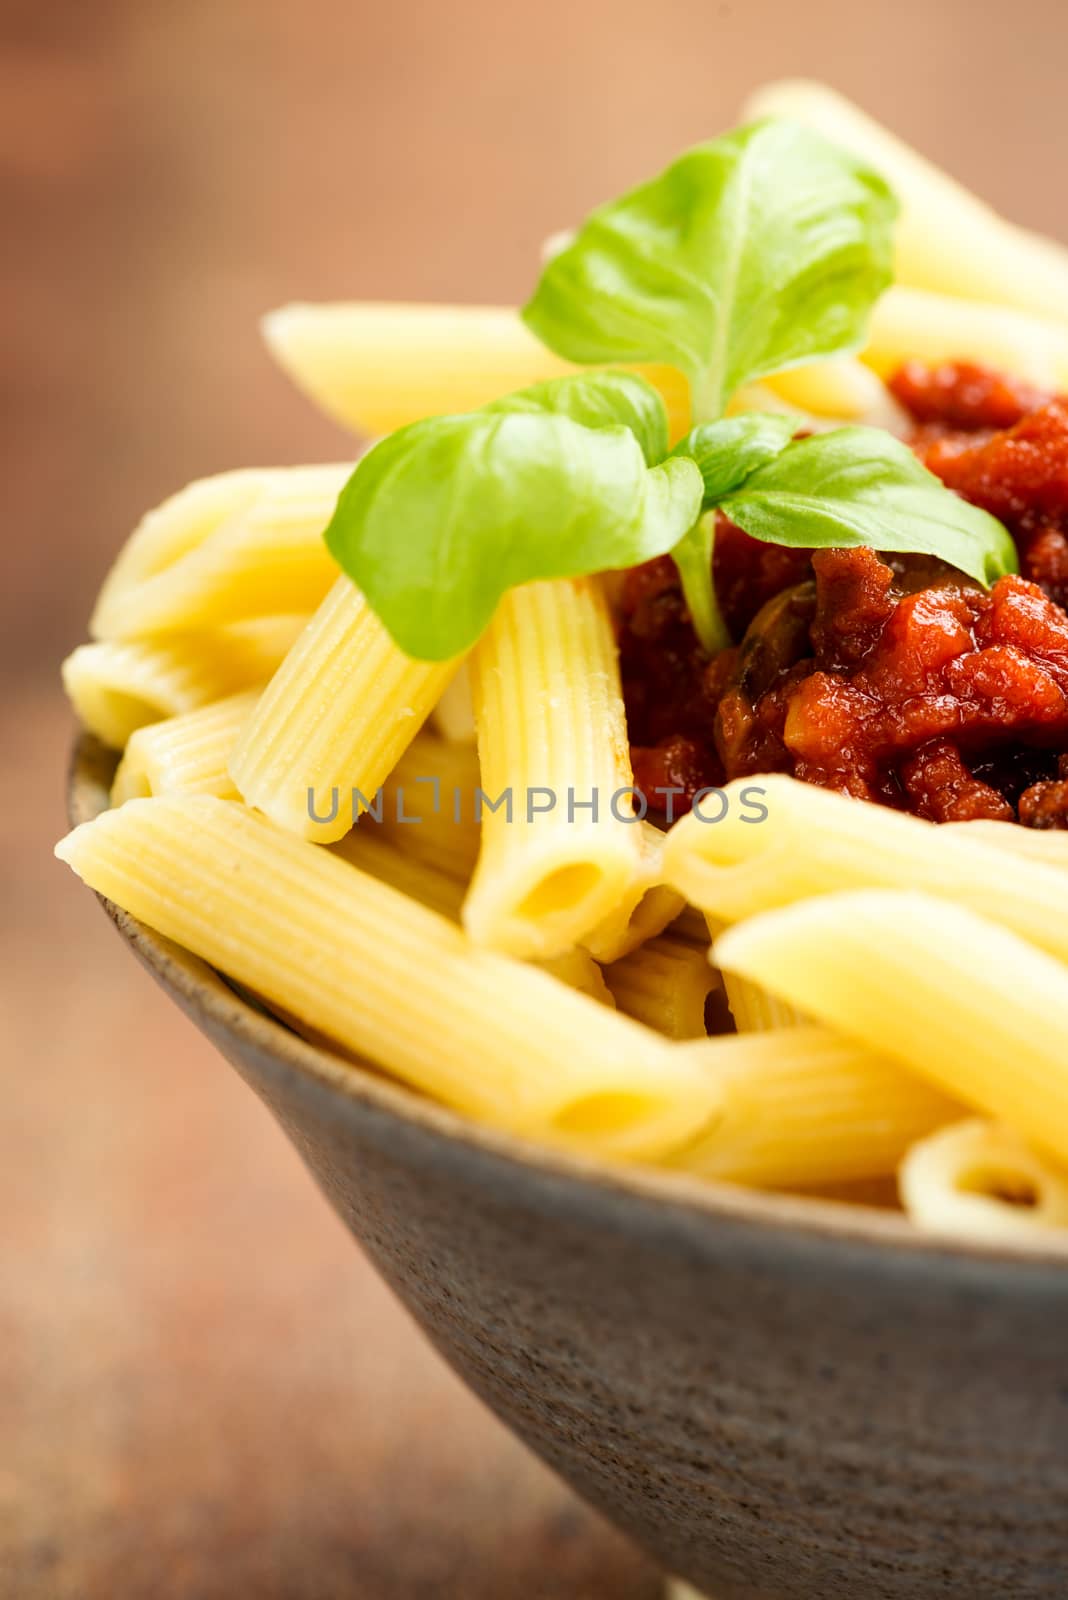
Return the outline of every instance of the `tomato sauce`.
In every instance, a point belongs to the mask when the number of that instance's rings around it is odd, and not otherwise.
[[[628,573],[621,600],[621,661],[636,783],[657,807],[656,791],[673,791],[672,808],[678,815],[698,790],[743,775],[777,771],[940,822],[992,817],[1042,828],[1068,828],[1068,402],[966,362],[933,367],[910,362],[894,376],[889,387],[913,419],[912,448],[949,488],[1002,519],[1017,543],[1022,576],[1001,578],[989,591],[931,557],[879,555],[870,549],[797,551],[759,543],[720,516],[713,555],[717,595],[736,645],[709,660],[693,635],[672,562],[665,557]]]

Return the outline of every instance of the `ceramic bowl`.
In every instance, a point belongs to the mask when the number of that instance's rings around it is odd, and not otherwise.
[[[169,994],[273,1111],[336,1210],[437,1349],[521,1439],[670,1570],[719,1600],[1059,1600],[1068,1596],[1068,1252],[1019,1256],[920,1238],[893,1212],[748,1192],[649,1171],[612,1170],[477,1127],[367,1068],[308,1044],[243,999],[206,965],[108,905],[120,933]],[[82,821],[105,805],[114,759],[88,738],[76,750],[71,783],[71,816]]]

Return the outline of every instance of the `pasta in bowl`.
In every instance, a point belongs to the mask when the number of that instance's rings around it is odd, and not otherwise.
[[[286,366],[336,414],[396,431],[351,466],[237,472],[193,486],[146,518],[116,564],[65,681],[85,726],[64,859],[107,900],[141,956],[277,1112],[333,1201],[451,1361],[524,1437],[685,1577],[725,1592],[824,1597],[848,1579],[891,1594],[1060,1593],[1065,1575],[1064,1312],[1068,1299],[1068,981],[1062,920],[1068,733],[1056,497],[1061,341],[1050,256],[984,211],[981,220],[1014,268],[1032,261],[1049,320],[930,283],[915,250],[890,263],[895,182],[907,220],[933,180],[858,119],[833,144],[806,124],[850,115],[822,92],[789,90],[792,121],[773,116],[703,147],[592,219],[551,256],[527,313],[304,308],[274,316],[268,336]],[[657,303],[642,303],[650,257],[633,245],[657,217]],[[695,249],[718,294],[692,298]]]

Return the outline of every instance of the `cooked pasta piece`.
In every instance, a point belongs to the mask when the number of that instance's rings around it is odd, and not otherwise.
[[[716,962],[804,1008],[810,1016],[885,1053],[961,1100],[1009,1124],[1063,1162],[1068,1159],[1068,967],[990,920],[933,895],[897,890],[857,890],[819,896],[739,923],[722,934],[715,944]]]
[[[622,1158],[654,1158],[695,1137],[719,1109],[714,1075],[651,1032],[534,969],[472,946],[457,927],[408,897],[241,805],[201,795],[132,801],[79,826],[56,850],[92,888],[265,998],[411,1085],[493,1125]]]
[[[633,818],[632,779],[614,632],[603,591],[595,579],[563,579],[525,585],[506,594],[470,659],[482,788],[488,799],[483,808],[480,855],[464,910],[464,925],[475,942],[523,958],[550,957],[580,942],[612,912],[642,869],[640,824]]]
[[[337,577],[337,567],[321,537],[352,466],[322,466],[240,471],[196,483],[148,514],[129,540],[101,590],[89,627],[96,639],[125,639],[198,629],[282,611],[313,611]]]
[[[228,771],[228,762],[238,736],[262,692],[259,688],[239,693],[199,709],[141,727],[132,734],[115,775],[111,793],[112,804],[119,805],[130,799],[170,793],[206,793],[229,799],[240,798]]]
[[[664,874],[691,901],[727,922],[827,891],[871,886],[911,888],[945,896],[1001,923],[1054,954],[1068,960],[1068,918],[1064,918],[1065,890],[1062,872],[1018,856],[1009,865],[1005,853],[965,827],[943,827],[903,813],[847,797],[778,773],[730,783],[724,791],[728,810],[720,823],[703,823],[692,813],[679,821],[666,838]],[[741,799],[746,790],[762,796],[764,820],[750,821]]]
[[[814,128],[870,162],[892,185],[903,207],[896,230],[897,277],[900,282],[938,289],[950,294],[1011,304],[1068,319],[1068,251],[1002,219],[993,209],[831,89],[815,82],[789,80],[767,85],[751,96],[744,109],[745,120],[770,115],[788,116]]]
[[[880,378],[857,358],[839,356],[808,365],[788,369],[763,380],[775,394],[803,412],[812,413],[821,418],[886,426],[895,431],[903,431],[908,421]]]
[[[1015,822],[987,820],[977,820],[968,822],[942,824],[967,839],[977,840],[1050,867],[1062,870],[1068,869],[1068,831],[1056,829],[1038,829],[1021,826]]]
[[[451,742],[474,745],[477,738],[468,671],[463,665],[449,684],[432,712],[431,721],[434,730],[443,738]]]
[[[137,728],[210,704],[240,689],[264,682],[278,666],[308,619],[286,615],[160,639],[123,642],[105,641],[79,646],[62,664],[64,688],[83,726],[112,748],[122,749]]]
[[[604,976],[618,1009],[672,1039],[694,1039],[706,1036],[706,1002],[710,993],[719,986],[720,978],[708,959],[708,954],[686,940],[674,938],[669,934],[660,934],[606,968]]]
[[[697,1062],[707,1059],[725,1100],[721,1118],[693,1145],[672,1155],[669,1164],[711,1178],[772,1188],[809,1187],[892,1174],[913,1142],[961,1115],[959,1103],[888,1058],[820,1027],[798,1027],[679,1046]]]
[[[681,895],[663,881],[663,833],[651,824],[642,821],[637,828],[640,848],[631,880],[615,907],[581,942],[599,962],[613,962],[633,952],[647,940],[664,931],[682,911],[684,902]]]
[[[737,1029],[740,1033],[763,1032],[804,1024],[808,1020],[802,1011],[761,987],[734,973],[723,973],[722,978],[729,1007]]]
[[[1068,385],[1068,327],[1014,307],[957,299],[931,291],[898,285],[889,289],[873,307],[868,340],[860,358],[883,378],[907,360],[919,360],[936,365],[947,360],[968,360],[1008,371],[1042,388],[1059,389]]]
[[[910,1219],[923,1230],[992,1242],[1046,1242],[1059,1231],[1068,1245],[1068,1168],[1056,1167],[1008,1126],[973,1118],[947,1127],[911,1146],[898,1173],[901,1198]]]
[[[406,854],[415,856],[467,883],[474,869],[479,853],[481,829],[475,818],[476,793],[480,784],[477,754],[473,747],[445,740],[423,729],[401,755],[384,785],[381,833]]]
[[[360,810],[372,805],[377,791],[419,728],[456,669],[457,662],[418,662],[403,654],[348,577],[339,578],[266,689],[236,747],[229,769],[241,795],[273,820],[308,839],[326,844],[345,835]]]
[[[261,324],[270,352],[298,387],[336,421],[363,434],[378,435],[430,415],[471,410],[516,389],[576,371],[576,367],[551,353],[525,326],[514,308],[366,302],[326,304],[290,304],[270,313]],[[640,371],[665,395],[673,438],[681,436],[689,425],[689,388],[681,373],[669,367],[641,367]]]

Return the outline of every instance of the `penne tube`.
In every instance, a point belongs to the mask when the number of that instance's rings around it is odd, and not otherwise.
[[[1052,868],[1068,869],[1068,830],[1027,828],[1014,822],[986,820],[941,824],[964,838],[982,842]]]
[[[450,742],[474,745],[477,737],[468,671],[464,665],[448,685],[431,714],[431,726],[442,738]]]
[[[199,709],[142,727],[132,734],[115,775],[111,793],[113,806],[134,798],[177,793],[208,793],[227,799],[240,798],[228,771],[228,763],[238,735],[259,699],[261,688],[239,693]]]
[[[687,941],[673,938],[670,934],[661,934],[609,966],[603,976],[619,1010],[672,1039],[694,1039],[706,1036],[706,1003],[711,992],[720,986],[720,978],[708,959],[708,954]]]
[[[886,1057],[822,1028],[804,1027],[677,1046],[696,1062],[706,1060],[723,1094],[723,1114],[696,1143],[670,1156],[670,1165],[710,1178],[771,1188],[808,1188],[893,1174],[911,1144],[961,1115],[959,1103]]]
[[[766,1032],[804,1024],[809,1020],[801,1010],[761,987],[734,973],[723,973],[722,979],[730,1011],[739,1033]]]
[[[1010,1128],[978,1118],[952,1124],[920,1141],[909,1149],[900,1168],[899,1185],[903,1206],[913,1222],[923,1230],[982,1242],[1043,1243],[1058,1235],[1068,1245],[1068,1169],[1055,1166]]]
[[[682,896],[663,881],[663,832],[643,820],[637,827],[639,850],[630,882],[617,904],[608,914],[581,942],[599,962],[613,962],[630,954],[649,939],[663,932],[678,916],[684,905]]]
[[[840,356],[807,365],[791,368],[762,380],[777,396],[802,412],[846,422],[889,427],[893,432],[902,432],[907,425],[907,418],[877,374],[855,357]]]
[[[274,358],[301,391],[334,420],[364,435],[380,435],[427,416],[472,410],[517,389],[580,370],[552,353],[526,328],[515,308],[359,302],[328,304],[290,304],[272,312],[262,322],[263,336]],[[637,368],[662,391],[667,405],[672,438],[679,438],[689,428],[690,404],[686,379],[672,367]]]
[[[1065,887],[1062,872],[1005,851],[970,833],[975,824],[945,827],[777,774],[729,783],[723,792],[727,808],[721,823],[702,823],[694,812],[679,821],[666,838],[664,876],[694,903],[728,923],[831,890],[871,887],[914,889],[944,896],[1000,923],[1054,955],[1068,961],[1068,919],[1064,917]],[[762,820],[749,820],[757,794],[766,813]]]
[[[885,1054],[957,1098],[1010,1125],[1063,1163],[1068,1157],[1068,967],[990,920],[933,895],[893,889],[831,893],[755,917],[728,929],[716,942],[715,957],[724,970],[739,973],[805,1010],[810,1016]]]
[[[920,360],[936,365],[950,360],[968,360],[1012,373],[1046,390],[1068,387],[1068,327],[1032,313],[1007,306],[957,299],[931,291],[897,285],[888,290],[873,308],[867,342],[860,358],[882,377],[888,376],[905,361]]]
[[[376,793],[456,670],[457,662],[416,662],[401,651],[348,577],[339,578],[268,685],[234,750],[230,772],[243,798],[280,824],[306,838],[325,844],[344,836],[361,810],[375,804]]]
[[[1068,320],[1068,250],[1002,219],[993,209],[831,89],[815,82],[789,80],[767,85],[751,96],[745,106],[745,120],[772,115],[792,117],[869,161],[892,185],[902,206],[896,230],[896,277],[900,282],[963,297],[1007,304]]]
[[[502,1128],[625,1159],[652,1159],[695,1137],[718,1110],[718,1090],[711,1074],[652,1033],[536,970],[472,946],[457,927],[415,901],[239,804],[200,795],[132,801],[79,826],[56,850],[94,890],[277,1006],[423,1092]]]
[[[407,854],[383,837],[372,821],[365,817],[350,833],[329,848],[341,858],[458,924],[467,887],[464,880],[424,859]],[[558,980],[612,1007],[616,1005],[599,966],[586,951],[574,949],[537,964]]]
[[[82,725],[110,747],[121,750],[139,727],[200,708],[270,677],[305,624],[307,617],[283,615],[201,632],[128,642],[106,641],[79,646],[62,664],[64,688]]]
[[[641,828],[632,814],[633,788],[615,639],[605,596],[595,579],[564,579],[525,585],[506,593],[470,659],[476,717],[483,807],[480,854],[463,914],[464,925],[474,942],[526,959],[551,957],[583,940],[615,909],[641,870]]]
[[[321,537],[352,466],[322,466],[233,472],[194,484],[148,514],[128,541],[103,586],[89,627],[95,639],[127,639],[192,630],[284,611],[314,611],[339,572]]]
[[[423,729],[401,755],[385,783],[380,832],[406,855],[415,856],[467,883],[474,870],[479,853],[481,828],[475,817],[475,799],[479,784],[479,770],[476,750],[470,746],[447,741]]]

